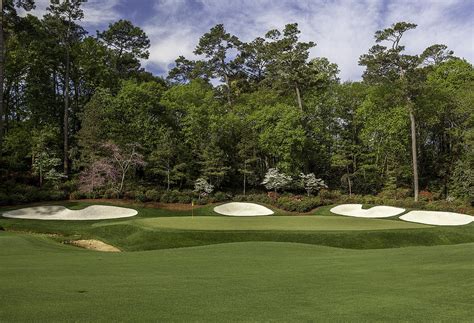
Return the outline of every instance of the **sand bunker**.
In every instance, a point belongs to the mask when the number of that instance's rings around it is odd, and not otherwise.
[[[260,216],[271,215],[275,212],[267,208],[258,204],[252,203],[233,202],[217,206],[214,209],[214,211],[220,214],[231,216]]]
[[[468,224],[474,221],[474,217],[469,215],[457,213],[450,212],[430,211],[412,211],[400,216],[400,219],[411,222],[426,224],[435,225],[444,225],[448,226],[463,225]]]
[[[343,204],[332,208],[330,211],[335,214],[355,217],[370,218],[383,218],[395,216],[404,212],[406,209],[401,208],[386,206],[377,206],[367,209],[362,209],[362,204]]]
[[[26,219],[51,220],[95,220],[120,218],[131,217],[139,213],[133,209],[113,206],[97,205],[93,205],[80,210],[71,210],[61,206],[44,206],[25,208],[9,211],[2,214],[3,217],[11,218]]]
[[[111,245],[105,243],[99,240],[92,239],[90,240],[78,240],[70,241],[69,243],[76,246],[87,249],[106,252],[121,252],[121,250]]]

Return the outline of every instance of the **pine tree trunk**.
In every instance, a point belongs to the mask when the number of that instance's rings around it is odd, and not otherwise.
[[[65,80],[65,88],[64,111],[64,125],[63,123],[64,129],[63,128],[64,136],[64,173],[67,175],[69,171],[68,155],[69,147],[68,136],[69,122],[69,92],[70,66],[69,68],[70,62],[70,57],[69,48],[66,48],[66,57]]]
[[[418,200],[419,187],[417,158],[416,134],[416,123],[413,108],[410,104],[409,111],[410,118],[411,132],[411,137],[412,159],[413,169],[414,191],[414,199],[416,203]]]
[[[246,193],[246,174],[244,173],[243,188],[243,194],[245,197]]]
[[[5,59],[4,42],[4,32],[3,27],[4,23],[3,4],[3,0],[0,0],[0,38],[0,155],[1,153],[1,149],[3,141],[4,129],[4,120],[3,122],[4,114],[4,109],[3,100],[4,92],[3,88],[4,82],[4,69],[5,65],[4,63]]]
[[[302,103],[299,87],[297,85],[295,87],[297,98],[299,108],[302,113],[303,111]]]

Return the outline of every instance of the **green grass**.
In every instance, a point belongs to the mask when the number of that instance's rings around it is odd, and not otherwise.
[[[189,211],[172,211],[130,204],[140,213],[134,218],[96,221],[43,221],[0,218],[0,240],[0,321],[293,321],[470,321],[473,316],[474,224],[457,227],[434,227],[400,221],[395,217],[387,219],[366,219],[336,216],[329,212],[330,206],[319,208],[310,215],[296,215],[276,210],[276,216],[247,218],[217,216],[212,210],[213,206],[197,208],[193,219]],[[97,238],[129,252],[114,254],[89,251],[58,243],[64,240]],[[76,209],[99,203],[63,202],[57,204]],[[61,234],[52,238],[39,234],[14,233],[9,231]]]
[[[0,232],[0,321],[46,321],[50,322],[91,321],[285,321],[440,321],[453,322],[472,321],[474,244],[370,250],[349,250],[291,243],[257,242],[223,244],[200,247],[114,254],[95,252],[58,244],[46,237],[4,232]]]
[[[175,211],[146,207],[141,204],[121,205],[135,208],[139,212],[136,218],[94,221],[51,221],[27,220],[0,218],[0,227],[10,231],[45,233],[56,233],[61,235],[55,240],[87,239],[92,238],[99,239],[116,246],[125,251],[135,251],[199,246],[235,242],[261,241],[290,242],[356,249],[369,249],[457,244],[474,242],[474,224],[457,227],[433,227],[401,221],[394,217],[387,219],[368,219],[337,216],[329,212],[330,206],[318,208],[311,216],[292,215],[282,212],[278,216],[247,218],[242,218],[219,216],[214,213],[212,205],[196,208],[194,218],[190,217],[190,211]],[[95,203],[83,202],[59,202],[53,203],[76,209],[82,208]],[[4,207],[0,212],[8,210]]]
[[[401,229],[426,228],[430,226],[413,223],[392,220],[372,219],[354,218],[338,216],[329,217],[313,216],[295,216],[239,217],[225,217],[198,216],[194,217],[178,217],[152,218],[124,221],[120,224],[131,224],[146,228],[161,229],[198,230],[250,231],[258,230],[281,231],[340,231],[380,230]],[[108,224],[94,224],[94,226],[103,226]]]

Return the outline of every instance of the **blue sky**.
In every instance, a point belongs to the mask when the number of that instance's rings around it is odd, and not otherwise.
[[[359,56],[364,53],[374,44],[373,35],[376,30],[384,28],[398,21],[406,21],[418,24],[416,31],[410,31],[402,41],[410,53],[419,53],[425,48],[434,43],[443,43],[455,51],[455,55],[466,58],[470,63],[474,62],[474,0],[297,0],[89,0],[83,6],[85,13],[83,24],[90,33],[106,28],[109,23],[121,19],[128,19],[145,30],[151,39],[150,58],[142,63],[146,69],[156,74],[166,74],[179,54],[193,59],[193,51],[200,36],[216,24],[223,23],[228,31],[236,35],[243,41],[249,41],[273,28],[282,29],[286,23],[298,22],[302,32],[301,37],[304,41],[314,40],[318,45],[311,51],[311,57],[325,57],[338,64],[341,71],[340,76],[342,80],[359,80],[363,70],[357,63]],[[49,0],[38,0],[34,15],[42,15]]]

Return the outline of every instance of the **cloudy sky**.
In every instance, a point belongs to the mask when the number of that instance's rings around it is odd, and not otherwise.
[[[145,30],[151,40],[150,57],[144,64],[146,69],[157,74],[165,74],[180,54],[192,59],[192,52],[200,36],[218,23],[223,23],[228,31],[244,41],[249,41],[271,29],[282,29],[286,23],[297,22],[302,32],[301,39],[307,41],[315,41],[318,45],[311,51],[311,57],[325,56],[339,65],[342,80],[359,80],[363,69],[356,64],[359,56],[367,51],[374,44],[373,35],[375,31],[386,27],[397,21],[406,21],[418,24],[418,28],[406,34],[404,42],[409,52],[418,53],[433,43],[444,43],[458,55],[474,63],[474,0],[89,0],[83,6],[85,13],[84,26],[92,34],[107,27],[108,23],[121,19],[128,19]],[[42,15],[49,0],[39,0],[34,15]]]

